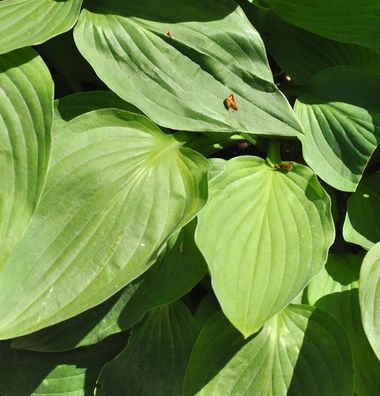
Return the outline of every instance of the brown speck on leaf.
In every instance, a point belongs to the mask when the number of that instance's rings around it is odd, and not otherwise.
[[[288,172],[292,170],[293,168],[293,164],[290,162],[286,163],[274,164],[274,168],[283,171]]]
[[[233,94],[231,94],[223,102],[226,109],[227,110],[229,110],[231,108],[236,111],[238,111],[238,107]]]
[[[174,37],[174,33],[171,31],[169,31],[166,33],[169,38],[173,38]]]

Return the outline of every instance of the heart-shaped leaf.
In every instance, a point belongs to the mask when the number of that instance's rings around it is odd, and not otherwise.
[[[82,0],[2,0],[0,3],[0,38],[0,54],[8,52],[19,48],[42,43],[47,40],[72,28],[79,14],[82,2]]]
[[[319,35],[343,42],[362,45],[380,52],[379,30],[380,22],[380,7],[377,0],[362,0],[359,2],[353,2],[345,0],[337,0],[333,1],[327,0],[310,1],[306,3],[304,0],[293,0],[290,2],[286,0],[265,0],[265,2],[279,17],[287,22],[303,28]]]
[[[194,151],[184,148],[173,136],[165,134],[145,117],[120,110],[106,109],[87,113],[68,122],[63,130],[55,134],[51,165],[47,182],[40,204],[27,231],[14,250],[0,275],[0,337],[4,339],[26,334],[72,317],[104,301],[146,270],[153,264],[168,238],[193,218],[204,204],[207,198],[207,177],[208,161]]]
[[[328,249],[334,240],[334,228],[330,208],[330,199],[318,182],[311,170],[295,163],[292,170],[286,173],[269,166],[262,159],[255,157],[239,157],[228,161],[224,172],[211,180],[209,201],[200,214],[196,237],[196,241],[209,266],[214,291],[226,316],[246,337],[253,334],[270,318],[287,305],[305,286],[314,275],[319,272],[326,260]]]
[[[345,330],[347,334],[352,348],[355,378],[354,382],[355,386],[355,394],[359,396],[371,396],[377,394],[380,388],[380,362],[374,353],[371,346],[368,341],[361,322],[361,315],[359,303],[358,284],[360,265],[363,258],[361,254],[356,255],[345,253],[338,254],[330,254],[327,264],[324,268],[317,276],[312,279],[307,288],[307,297],[309,302],[326,311],[332,315],[338,320]]]
[[[378,105],[380,98],[380,74],[376,74],[352,67],[338,66],[324,70],[311,79],[309,83],[304,88],[304,92],[299,96],[295,105],[295,110],[304,126],[305,134],[302,139],[304,157],[309,166],[327,183],[337,189],[345,191],[354,191],[372,154],[377,146],[380,135],[380,113]]]
[[[290,136],[296,136],[303,131],[287,101],[274,84],[261,38],[235,2],[230,0],[142,0],[138,2],[131,0],[95,0],[88,3],[82,12],[74,31],[75,40],[80,51],[93,67],[100,78],[123,99],[135,105],[160,125],[174,129],[199,131],[226,132],[244,131],[250,133]],[[230,95],[234,95],[236,107],[231,97],[229,104],[225,101]]]
[[[97,396],[105,395],[109,396],[132,395],[177,396],[182,394],[184,376],[187,363],[194,343],[199,331],[197,323],[182,301],[156,309],[149,313],[142,323],[133,329],[127,347],[111,362],[103,368],[99,378]]]
[[[53,100],[53,83],[48,70],[40,57],[30,47],[20,50],[0,55],[0,183],[0,269],[3,265],[12,248],[24,232],[38,203],[45,181],[50,152],[50,136],[52,120]]]
[[[380,359],[380,311],[379,307],[380,299],[380,243],[376,243],[369,251],[365,257],[362,266],[360,274],[360,283],[359,292],[360,304],[363,326],[369,341],[378,358]]]
[[[210,396],[292,395],[329,396],[336,394],[342,396],[351,396],[353,392],[353,374],[351,352],[349,342],[343,329],[335,319],[321,310],[303,305],[291,305],[268,322],[263,329],[243,346],[221,367],[221,358],[214,358],[213,351],[218,350],[219,354],[227,356],[223,351],[238,340],[237,336],[225,322],[218,320],[219,329],[213,322],[215,317],[211,318],[202,330],[195,344],[186,373],[185,388],[185,395]]]
[[[361,246],[366,249],[370,249],[375,243],[380,241],[380,214],[379,210],[380,194],[380,170],[374,174],[364,177],[359,184],[357,189],[348,200],[346,216],[343,229],[343,233],[344,239],[348,242],[354,243]]]

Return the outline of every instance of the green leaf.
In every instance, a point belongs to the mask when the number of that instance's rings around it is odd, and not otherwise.
[[[62,351],[96,343],[108,336],[128,329],[141,320],[146,313],[157,307],[175,302],[190,291],[201,279],[207,270],[204,260],[194,242],[195,220],[184,227],[178,235],[169,240],[167,249],[163,257],[155,264],[134,281],[127,285],[125,289],[112,297],[100,305],[72,318],[32,334],[17,338],[12,340],[12,347],[17,348],[45,352]]]
[[[360,280],[359,295],[363,326],[369,341],[378,358],[380,359],[380,311],[379,307],[380,297],[380,243],[376,243],[369,251],[365,257],[362,266],[360,274]]]
[[[228,329],[228,325],[216,331],[211,318],[202,331],[195,344],[186,374],[186,381],[185,395],[243,396],[258,395],[264,396],[285,395],[332,396],[330,395],[351,396],[353,392],[353,375],[350,345],[343,329],[334,318],[320,310],[308,306],[294,305],[287,308],[268,322],[262,330],[237,351],[220,370],[218,361],[214,362],[213,355],[214,350],[222,351],[236,340],[237,335]],[[231,337],[226,337],[228,330]]]
[[[50,136],[52,120],[53,94],[53,83],[48,70],[40,57],[30,47],[20,50],[0,55],[0,171],[1,176],[0,183],[0,270],[12,248],[24,232],[38,203],[45,181],[50,152]]]
[[[355,2],[344,0],[338,0],[332,1],[326,0],[310,1],[305,4],[305,0],[292,0],[291,2],[284,0],[265,0],[265,2],[280,18],[289,23],[328,38],[338,41],[349,43],[362,45],[380,52],[379,30],[380,22],[380,6],[378,0],[362,0],[359,2]]]
[[[359,303],[358,284],[360,266],[362,259],[362,255],[356,255],[345,253],[339,254],[330,254],[328,261],[325,267],[317,276],[313,278],[307,288],[307,295],[309,302],[326,311],[335,317],[346,331],[352,348],[355,378],[354,382],[355,386],[355,395],[360,396],[371,396],[377,394],[380,388],[380,362],[374,353],[369,343],[363,328],[361,320],[361,315]]]
[[[126,348],[111,362],[103,368],[99,378],[97,396],[106,395],[125,396],[132,395],[177,396],[182,394],[183,380],[187,363],[195,340],[199,331],[198,325],[185,305],[181,301],[174,304],[155,309],[144,319],[143,323],[134,328]]]
[[[220,311],[220,306],[213,292],[209,292],[201,301],[197,307],[195,313],[194,311],[194,316],[198,323],[199,325],[201,329],[211,316]]]
[[[30,333],[74,316],[104,301],[148,269],[154,263],[169,237],[191,220],[205,203],[207,196],[207,179],[208,161],[194,151],[184,148],[171,135],[166,135],[145,117],[120,110],[105,109],[88,113],[69,122],[62,131],[55,136],[52,160],[46,187],[39,206],[27,231],[9,259],[0,275],[0,338],[6,339]]]
[[[202,328],[193,348],[186,371],[184,383],[184,396],[192,396],[220,372],[233,357],[247,342],[239,331],[234,328],[223,314],[222,312],[218,312],[210,317]]]
[[[97,345],[63,353],[40,353],[11,349],[8,342],[0,342],[0,395],[5,396],[69,396],[78,396],[93,395],[98,375],[103,365],[112,359],[125,345],[125,337],[113,338]]]
[[[346,217],[343,228],[343,236],[346,241],[359,245],[366,249],[370,249],[375,243],[380,241],[380,215],[379,211],[380,193],[380,170],[374,174],[368,176],[364,176],[359,184],[357,189],[348,200]]]
[[[100,78],[119,96],[136,106],[160,125],[174,129],[194,131],[228,132],[243,131],[251,133],[288,136],[296,136],[303,131],[289,104],[274,84],[261,38],[233,0],[143,0],[138,2],[131,0],[93,0],[82,12],[74,31],[75,40],[80,51],[93,67]],[[225,109],[224,100],[231,94],[235,95],[238,111]]]
[[[347,44],[325,38],[288,24],[282,21],[271,12],[265,21],[262,34],[268,51],[285,72],[298,84],[302,84],[306,82],[314,75],[327,68],[339,65],[347,65],[358,66],[363,70],[378,73],[380,69],[380,54],[367,48],[353,44]]]
[[[78,17],[81,8],[82,0],[66,0],[62,1],[52,0],[2,0],[0,3],[0,35],[1,39],[0,44],[0,54],[8,52],[19,48],[43,43],[43,42],[72,28]]]
[[[378,143],[380,134],[380,112],[378,108],[378,103],[380,99],[380,75],[367,72],[353,67],[337,66],[323,71],[312,78],[296,101],[295,110],[304,126],[305,134],[302,139],[304,157],[309,166],[327,183],[337,189],[345,191],[355,191],[365,168]]]
[[[328,249],[334,240],[334,228],[330,208],[330,199],[318,182],[314,174],[305,166],[294,164],[292,171],[285,173],[268,166],[263,159],[255,157],[239,157],[228,161],[224,172],[211,180],[209,201],[200,214],[196,237],[196,241],[209,266],[214,291],[226,316],[246,337],[253,334],[270,318],[277,313],[296,297],[314,275],[319,272],[326,260]]]
[[[117,95],[110,91],[91,91],[87,92],[83,92],[69,95],[54,101],[54,130],[58,133],[60,132],[66,123],[79,116],[88,112],[101,109],[112,108],[129,111],[135,113],[141,113],[137,108],[119,98]]]

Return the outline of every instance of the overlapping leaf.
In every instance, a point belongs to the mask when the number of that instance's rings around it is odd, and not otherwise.
[[[379,73],[380,68],[380,53],[373,51],[368,48],[353,44],[344,43],[328,39],[288,24],[281,20],[271,12],[266,19],[263,28],[265,44],[270,54],[287,74],[298,84],[304,83],[314,75],[327,68],[339,65],[345,65],[358,66],[363,70]],[[286,39],[286,45],[283,44]]]
[[[5,396],[68,396],[76,396],[93,395],[98,375],[103,365],[112,359],[126,345],[123,338],[109,340],[92,347],[83,348],[79,350],[62,353],[40,353],[11,349],[8,342],[0,342],[0,395]]]
[[[193,218],[204,204],[207,197],[207,177],[208,162],[199,154],[185,148],[170,135],[166,135],[145,117],[120,110],[105,109],[85,114],[70,121],[61,132],[56,134],[49,176],[41,202],[26,233],[9,259],[0,275],[0,337],[4,339],[32,332],[74,316],[104,301],[142,273],[154,262],[169,237]]]
[[[79,14],[82,2],[82,0],[2,0],[0,3],[0,38],[0,54],[8,52],[19,48],[42,43],[52,37],[69,30],[74,24]]]
[[[276,170],[257,157],[240,157],[230,160],[227,164],[224,172],[210,181],[210,199],[200,214],[196,237],[196,241],[205,258],[210,270],[213,287],[224,313],[239,330],[246,336],[253,334],[271,317],[292,301],[314,275],[319,272],[326,259],[328,249],[334,238],[334,229],[330,209],[330,199],[309,168],[296,164],[290,172],[286,173]]]
[[[376,243],[380,241],[380,213],[379,209],[380,197],[380,170],[374,174],[363,178],[354,194],[349,199],[347,205],[347,212],[344,224],[343,231],[344,239],[348,242],[354,243],[359,245],[366,249],[371,248]]]
[[[339,0],[332,1],[326,0],[313,1],[293,0],[290,2],[286,0],[264,0],[279,17],[287,22],[303,28],[319,35],[343,42],[362,45],[380,52],[379,30],[380,22],[380,6],[377,0],[362,0],[359,2],[355,1]]]
[[[263,396],[290,395],[330,396],[336,394],[348,396],[353,394],[353,372],[350,345],[343,329],[334,318],[320,310],[308,306],[296,305],[287,308],[268,322],[259,333],[252,338],[221,366],[220,358],[214,359],[213,351],[218,350],[219,354],[225,357],[224,348],[231,349],[230,345],[237,341],[237,335],[222,321],[218,321],[219,328],[210,320],[202,331],[195,344],[186,374],[185,395],[210,396],[244,396],[259,395]]]
[[[37,205],[44,185],[50,151],[50,132],[52,121],[53,95],[53,84],[48,70],[40,57],[31,49],[23,49],[6,54],[0,55],[0,218],[0,269],[4,264],[5,260],[14,245],[24,232]]]
[[[181,301],[174,304],[155,309],[144,319],[143,323],[134,329],[127,346],[115,359],[104,367],[99,378],[97,395],[117,396],[121,395],[128,396],[143,395],[166,396],[177,396],[182,394],[183,386],[183,379],[187,363],[194,343],[199,331],[198,325],[185,305]]]
[[[380,243],[376,243],[368,252],[363,262],[360,274],[360,282],[359,293],[361,312],[364,329],[371,345],[378,358],[380,359]]]
[[[338,254],[330,254],[328,261],[324,269],[315,277],[311,281],[307,289],[307,296],[309,303],[318,306],[334,316],[340,322],[347,334],[352,348],[354,366],[355,382],[355,394],[358,396],[371,396],[377,394],[380,389],[380,362],[374,353],[368,341],[361,322],[361,316],[359,303],[358,286],[359,273],[362,256],[361,254],[356,255],[344,253]]]
[[[345,191],[355,191],[365,168],[380,139],[380,113],[378,105],[380,98],[380,75],[364,71],[353,67],[337,66],[323,71],[312,78],[295,104],[295,110],[304,126],[305,134],[302,139],[304,157],[309,166],[325,181],[335,188]]]
[[[220,132],[242,131],[261,134],[292,136],[302,133],[299,123],[285,98],[274,85],[261,38],[236,3],[230,0],[167,0],[149,1],[117,0],[110,2],[103,0],[96,0],[87,4],[74,31],[77,46],[102,80],[123,99],[135,105],[160,125],[175,129]],[[239,111],[227,110],[223,102],[230,94],[234,94]]]

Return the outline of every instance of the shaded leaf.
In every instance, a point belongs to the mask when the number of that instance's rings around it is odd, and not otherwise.
[[[99,378],[97,396],[105,395],[158,396],[177,396],[182,394],[183,378],[192,347],[199,331],[198,325],[184,304],[178,301],[177,303],[152,310],[144,320],[143,323],[134,328],[126,348],[111,362],[103,368]]]
[[[94,346],[63,353],[40,353],[11,349],[8,342],[0,342],[0,392],[2,396],[35,396],[40,395],[69,396],[88,396],[93,395],[97,378],[103,365],[112,359],[125,346],[125,337],[118,337]]]
[[[380,241],[380,214],[379,210],[380,194],[380,170],[374,174],[368,176],[364,176],[359,184],[357,189],[348,200],[347,205],[347,210],[343,230],[343,236],[346,241],[359,245],[366,249],[371,248],[375,243]]]
[[[358,68],[338,66],[323,71],[312,78],[296,101],[295,110],[304,126],[305,134],[302,139],[304,157],[309,166],[327,183],[337,189],[345,191],[355,191],[365,168],[378,143],[380,134],[380,113],[378,107],[378,103],[380,99],[380,75],[367,72]]]
[[[330,254],[328,261],[325,267],[317,276],[313,278],[307,288],[307,294],[309,302],[326,311],[335,317],[346,331],[352,348],[354,366],[355,382],[355,395],[360,396],[371,396],[380,393],[380,363],[373,351],[368,341],[362,325],[358,291],[358,284],[360,265],[363,258],[361,254],[357,255],[345,253],[340,254]]]
[[[279,17],[285,21],[315,33],[338,41],[362,45],[380,52],[379,32],[380,20],[380,6],[377,0],[362,0],[359,2],[352,2],[345,0],[336,0],[332,2],[328,0],[310,1],[306,3],[304,0],[292,0],[291,2],[284,0],[265,0],[265,2]]]
[[[334,228],[330,208],[330,199],[318,182],[314,174],[305,166],[294,164],[292,171],[286,173],[270,167],[259,157],[239,157],[228,161],[224,172],[210,181],[210,196],[206,207],[201,211],[196,235],[196,241],[209,267],[214,291],[226,316],[246,337],[253,334],[271,317],[277,313],[296,297],[314,275],[319,272],[326,260],[328,249],[334,240]]]
[[[353,44],[348,44],[328,39],[288,24],[279,19],[275,14],[270,13],[266,19],[263,29],[263,37],[268,51],[275,59],[282,69],[286,71],[296,83],[301,84],[307,82],[312,76],[325,69],[339,65],[347,65],[358,66],[363,70],[378,73],[380,69],[380,54],[365,47]]]
[[[279,395],[295,395],[330,396],[336,394],[347,396],[353,394],[353,375],[350,345],[343,329],[334,318],[320,310],[304,305],[291,305],[268,322],[259,333],[250,339],[230,358],[221,369],[219,361],[215,361],[213,354],[214,350],[222,351],[238,338],[235,330],[225,322],[216,332],[212,317],[202,331],[195,344],[186,374],[186,382],[185,395],[243,396],[258,395],[266,396]]]

